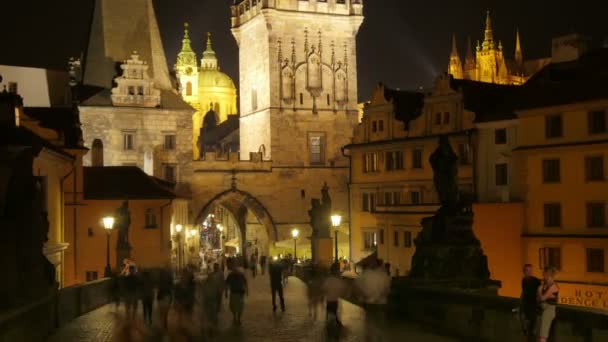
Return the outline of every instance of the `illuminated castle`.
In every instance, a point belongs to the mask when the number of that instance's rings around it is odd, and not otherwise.
[[[497,42],[494,38],[490,14],[489,10],[486,15],[484,38],[482,42],[477,41],[476,50],[474,55],[472,49],[471,40],[468,38],[467,50],[465,59],[463,64],[458,51],[455,35],[452,39],[452,48],[447,71],[457,79],[466,79],[488,83],[503,84],[520,85],[524,83],[533,75],[543,67],[551,62],[551,58],[546,58],[524,61],[520,40],[519,31],[516,32],[515,50],[513,59],[506,59],[504,55],[503,46],[500,40]]]

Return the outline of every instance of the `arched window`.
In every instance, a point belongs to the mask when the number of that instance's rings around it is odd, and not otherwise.
[[[95,139],[92,144],[92,160],[91,158],[92,163],[91,165],[95,167],[101,167],[104,165],[103,154],[103,142],[99,139]]]
[[[191,82],[187,82],[186,85],[186,96],[192,96],[192,84]]]

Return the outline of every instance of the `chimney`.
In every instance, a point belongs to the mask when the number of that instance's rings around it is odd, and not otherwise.
[[[562,36],[554,38],[552,42],[552,63],[558,63],[578,60],[588,49],[590,40],[589,38],[579,34],[570,34],[568,35]]]

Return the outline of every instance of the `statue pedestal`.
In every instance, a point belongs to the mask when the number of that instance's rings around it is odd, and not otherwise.
[[[116,259],[117,269],[119,273],[121,272],[124,266],[123,261],[125,259],[130,259],[131,257],[130,253],[131,251],[131,247],[129,246],[127,247],[117,248],[116,253]]]
[[[315,255],[313,255],[313,262],[319,266],[325,267],[329,268],[333,262],[333,258],[332,239],[328,237],[329,238],[316,238],[311,241],[314,246],[313,250],[315,251]]]

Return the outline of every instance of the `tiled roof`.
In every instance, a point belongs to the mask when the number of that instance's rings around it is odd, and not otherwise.
[[[42,127],[52,129],[58,132],[64,139],[65,147],[78,148],[82,136],[82,132],[79,125],[79,119],[78,114],[74,109],[67,107],[53,107],[49,108],[43,107],[24,107],[24,113],[28,116],[38,121]]]
[[[143,172],[140,168],[133,166],[118,166],[114,167],[84,167],[84,195],[85,199],[107,200],[146,199],[172,199],[176,197],[170,183],[150,176]]]
[[[467,80],[461,80],[451,79],[451,87],[456,90],[461,90],[463,95],[464,109],[475,113],[475,122],[477,123],[515,119],[516,117],[514,112],[512,99],[518,93],[518,86],[501,85]]]
[[[70,159],[74,159],[74,157],[57,146],[46,140],[24,127],[2,127],[0,130],[0,145],[5,146],[11,145],[24,146],[30,146],[36,149],[45,148]]]
[[[220,142],[229,135],[235,131],[239,129],[239,119],[238,115],[229,115],[227,120],[223,122],[217,126],[211,128],[206,131],[201,130],[201,134],[199,140],[199,142],[205,145],[215,144]]]

